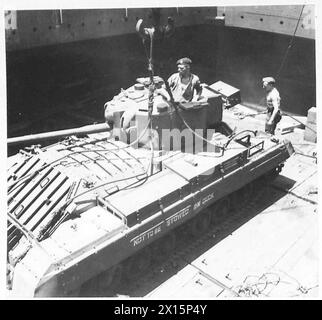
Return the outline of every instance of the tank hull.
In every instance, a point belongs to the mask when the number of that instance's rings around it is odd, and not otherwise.
[[[61,224],[51,236],[41,241],[35,246],[31,246],[25,255],[16,263],[12,287],[12,291],[18,295],[37,296],[67,296],[79,289],[88,280],[116,266],[162,237],[194,217],[202,214],[203,210],[269,172],[280,166],[289,158],[293,151],[291,144],[287,142],[274,143],[269,140],[265,141],[266,147],[262,146],[256,137],[251,148],[239,146],[239,150],[232,149],[226,151],[224,156],[218,159],[201,155],[194,155],[194,160],[197,166],[192,165],[190,160],[186,161],[186,154],[178,152],[173,156],[163,160],[161,169],[151,176],[141,185],[136,186],[134,190],[124,189],[106,197],[106,202],[100,203],[92,203],[80,217],[68,220]],[[110,216],[113,209],[122,213],[122,219]],[[102,229],[96,226],[105,223],[107,227]],[[86,215],[91,217],[92,221],[86,220]],[[71,239],[78,244],[73,247]],[[94,229],[90,223],[96,225]],[[41,260],[40,264],[34,262]]]

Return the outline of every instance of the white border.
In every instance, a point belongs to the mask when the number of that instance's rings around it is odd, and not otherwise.
[[[21,0],[3,0],[1,3],[2,14],[0,14],[0,48],[1,56],[0,67],[1,81],[0,104],[1,102],[0,115],[1,122],[0,131],[0,180],[0,195],[1,199],[0,212],[0,299],[5,296],[5,283],[6,251],[3,246],[6,242],[6,226],[7,222],[6,217],[6,184],[3,182],[6,181],[6,138],[7,133],[6,100],[6,76],[5,43],[4,20],[4,10],[27,9],[63,9],[104,8],[122,8],[165,7],[183,7],[224,6],[287,5],[315,4],[316,12],[315,26],[316,36],[316,92],[317,106],[322,107],[321,103],[321,94],[319,90],[321,81],[321,26],[321,1],[295,1],[281,0],[241,1],[243,0],[235,1],[200,0],[197,2],[194,0],[164,0],[160,1],[156,0],[121,0],[117,1],[105,0],[57,0],[53,1]],[[318,128],[321,121],[319,109],[317,113],[318,121]],[[318,131],[318,153],[320,150],[320,136]],[[321,252],[321,245],[319,245],[319,257],[322,257]],[[321,298],[321,285],[322,281],[320,276],[320,293],[319,298]],[[318,226],[321,232],[321,218]],[[318,212],[320,212],[320,205],[318,205]],[[320,162],[318,166],[320,173]],[[319,191],[321,189],[319,182]]]

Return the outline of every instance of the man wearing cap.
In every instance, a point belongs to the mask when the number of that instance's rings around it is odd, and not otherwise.
[[[266,92],[267,115],[266,119],[265,128],[265,132],[267,132],[273,135],[274,135],[277,123],[281,120],[280,103],[281,98],[278,91],[275,87],[275,79],[272,77],[266,77],[262,79],[263,84],[263,88]]]
[[[169,85],[173,95],[175,101],[182,102],[197,101],[201,99],[202,88],[200,83],[199,76],[192,74],[190,69],[192,62],[190,58],[185,57],[178,60],[177,63],[178,72],[170,76],[168,80]]]

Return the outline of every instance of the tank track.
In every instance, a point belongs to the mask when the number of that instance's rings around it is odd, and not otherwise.
[[[226,197],[224,201],[228,201],[228,205],[226,214],[220,216],[215,214],[215,207],[223,198],[204,210],[207,216],[211,216],[212,220],[197,232],[196,227],[203,224],[199,221],[205,214],[199,214],[194,218],[182,225],[176,228],[173,233],[164,236],[131,257],[122,262],[117,268],[122,269],[122,277],[118,276],[117,282],[112,287],[103,282],[110,282],[113,275],[107,277],[102,274],[95,277],[86,282],[78,291],[70,294],[71,296],[90,297],[115,297],[119,296],[140,297],[144,296],[181,269],[195,259],[204,252],[209,249],[247,221],[259,213],[265,206],[265,194],[269,185],[278,175],[281,169],[277,168]],[[134,267],[143,263],[139,261],[145,256],[146,264],[143,269],[136,272]],[[281,192],[273,188],[270,188],[270,199]],[[175,237],[176,241],[174,246],[169,245],[170,241],[165,237]],[[224,290],[230,290],[218,281],[212,280]],[[161,248],[166,247],[162,255]],[[126,270],[130,271],[128,276]],[[146,257],[151,256],[151,260]],[[232,225],[235,226],[232,231]]]

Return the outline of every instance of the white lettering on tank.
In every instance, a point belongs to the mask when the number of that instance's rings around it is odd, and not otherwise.
[[[202,206],[203,205],[209,201],[214,198],[214,193],[212,193],[203,198],[201,202],[202,202]]]
[[[188,214],[189,214],[191,205],[189,205],[174,214],[168,218],[166,220],[166,224],[168,228],[171,224],[172,224],[178,221],[184,217]]]
[[[154,226],[148,230],[147,230],[130,240],[130,242],[133,242],[133,246],[137,246],[138,245],[144,241],[149,239],[151,238],[160,232],[161,232],[161,224],[164,222],[162,222],[157,225]]]

